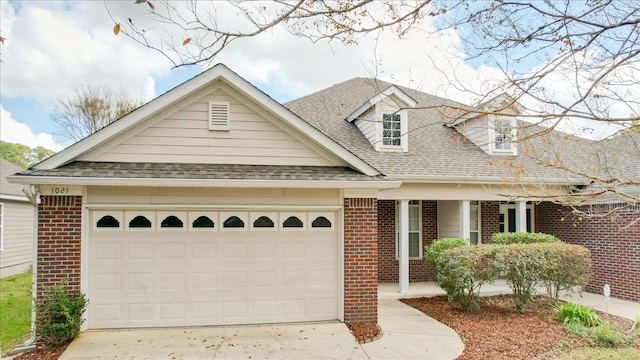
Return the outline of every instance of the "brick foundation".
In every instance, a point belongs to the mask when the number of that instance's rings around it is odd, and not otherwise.
[[[81,255],[81,230],[82,196],[42,196],[39,206],[39,212],[37,268],[37,296],[41,297],[46,289],[63,280],[66,281],[67,289],[71,291],[80,291]]]
[[[377,323],[378,293],[378,244],[377,227],[378,219],[377,200],[370,198],[345,198],[344,203],[344,321],[348,323],[363,322],[370,322]]]
[[[590,292],[601,293],[605,282],[611,286],[611,296],[634,301],[640,301],[640,222],[626,229],[621,227],[640,217],[640,208],[625,209],[617,211],[615,216],[609,216],[601,218],[585,218],[581,220],[567,207],[546,202],[537,206],[535,221],[536,231],[552,234],[564,241],[587,247],[591,252],[593,264],[593,273],[591,281],[585,289]],[[608,205],[600,205],[590,209],[596,212],[605,213],[610,209]]]
[[[378,250],[379,254],[378,263],[378,282],[399,282],[399,262],[396,258],[396,200],[378,200]],[[437,201],[422,201],[422,231],[423,247],[430,244],[433,240],[437,238]],[[421,260],[409,260],[409,281],[414,282],[431,281],[435,280],[435,266],[422,258]]]

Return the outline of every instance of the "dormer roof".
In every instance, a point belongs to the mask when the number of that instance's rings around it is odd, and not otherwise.
[[[417,106],[418,102],[406,93],[398,88],[397,86],[393,85],[376,94],[363,103],[363,104],[350,114],[346,119],[348,122],[352,122],[357,119],[363,114],[374,106],[378,103],[389,97],[394,97],[402,103],[399,104],[399,108],[413,108]]]

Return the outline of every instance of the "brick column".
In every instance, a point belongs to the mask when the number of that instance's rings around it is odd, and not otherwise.
[[[372,198],[345,198],[344,203],[344,320],[348,323],[366,322],[371,323],[377,323],[378,293],[378,276],[377,272],[378,254],[377,200]]]
[[[46,289],[56,284],[62,280],[66,281],[67,289],[71,291],[80,291],[81,255],[81,230],[82,196],[42,196],[39,206],[39,213],[37,267],[37,296],[41,297]]]

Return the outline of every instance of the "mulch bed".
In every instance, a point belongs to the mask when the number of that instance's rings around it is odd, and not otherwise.
[[[12,360],[56,360],[60,357],[67,347],[69,345],[61,345],[63,346],[44,348],[39,348],[29,351],[21,353],[15,356]]]
[[[359,343],[365,343],[373,341],[378,339],[382,334],[380,327],[375,323],[348,323],[347,325],[353,335]]]
[[[571,347],[585,345],[585,340],[565,332],[561,323],[550,320],[554,315],[550,299],[546,297],[536,297],[526,314],[521,314],[517,312],[511,295],[500,295],[489,297],[484,297],[479,300],[481,310],[477,312],[465,312],[449,303],[445,296],[440,296],[425,298],[406,299],[402,301],[452,328],[457,331],[465,343],[465,350],[458,360],[511,359],[535,359],[553,351],[557,344],[563,341]]]

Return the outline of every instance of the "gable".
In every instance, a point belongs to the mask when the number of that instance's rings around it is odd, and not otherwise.
[[[324,151],[260,106],[221,81],[217,81],[185,99],[168,111],[161,113],[139,125],[137,129],[111,141],[107,146],[101,147],[77,159],[83,161],[118,162],[146,162],[268,165],[345,166],[343,162]],[[210,103],[218,105],[229,104],[228,128],[224,127],[210,129]]]

